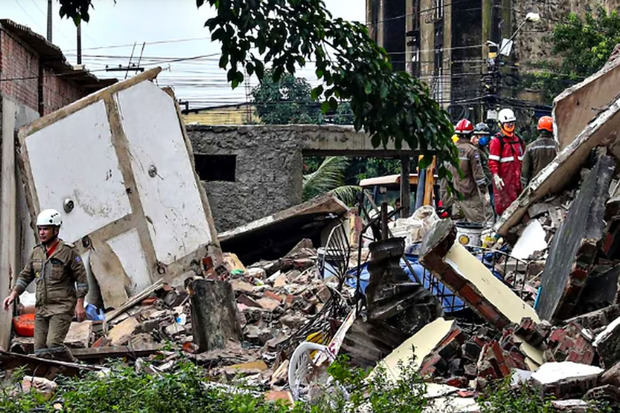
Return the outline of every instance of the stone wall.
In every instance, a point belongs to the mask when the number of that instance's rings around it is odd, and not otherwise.
[[[414,156],[418,152],[412,151],[405,142],[400,149],[396,149],[392,143],[385,147],[373,148],[369,136],[363,132],[357,132],[351,126],[317,125],[283,125],[226,126],[185,125],[195,155],[235,155],[235,181],[212,181],[204,182],[216,227],[219,232],[228,230],[274,213],[300,203],[302,199],[303,171],[303,155],[333,156],[350,156],[397,157],[403,155]]]
[[[187,126],[188,135],[192,143],[194,154],[225,155],[236,155],[235,182],[212,181],[204,183],[217,230],[221,232],[266,216],[302,202],[302,181],[303,159],[299,143],[295,136],[295,128],[274,129],[263,127],[247,128],[199,126]]]

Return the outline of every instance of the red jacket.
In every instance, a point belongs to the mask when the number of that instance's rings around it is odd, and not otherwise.
[[[494,186],[494,192],[495,208],[498,215],[501,215],[504,211],[518,196],[522,192],[521,175],[522,162],[525,150],[525,146],[522,140],[515,134],[512,138],[499,133],[492,138],[489,148],[489,169],[493,175],[498,175],[504,181],[504,187],[501,191]]]

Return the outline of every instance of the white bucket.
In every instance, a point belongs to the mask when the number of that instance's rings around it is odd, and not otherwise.
[[[456,222],[456,226],[457,232],[456,238],[458,242],[465,246],[476,247],[481,247],[481,235],[483,227],[482,224],[477,223],[463,222]]]

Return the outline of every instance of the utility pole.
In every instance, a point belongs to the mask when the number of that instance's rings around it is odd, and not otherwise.
[[[82,62],[82,56],[81,37],[81,20],[77,27],[77,63],[79,66]]]
[[[52,12],[53,14],[52,5],[52,0],[48,0],[47,19],[47,40],[52,43]]]

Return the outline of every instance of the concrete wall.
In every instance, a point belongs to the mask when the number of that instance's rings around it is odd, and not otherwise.
[[[206,182],[205,186],[217,230],[221,232],[269,215],[302,202],[303,155],[330,155],[395,157],[401,155],[413,156],[414,152],[405,144],[401,150],[396,150],[393,146],[373,148],[368,135],[347,126],[287,125],[252,126],[219,126],[187,125],[186,127],[195,155],[236,155],[235,182],[213,181]]]
[[[35,242],[33,232],[29,225],[30,221],[22,185],[16,164],[15,141],[15,130],[37,118],[39,113],[26,106],[0,95],[1,125],[0,165],[1,169],[0,178],[0,232],[2,236],[0,240],[0,297],[4,298],[8,294],[16,276],[23,267]],[[11,328],[11,312],[0,311],[0,347],[6,349],[8,347]]]
[[[195,154],[226,155],[236,155],[235,182],[211,181],[205,183],[206,192],[212,209],[217,230],[221,232],[263,217],[301,202],[303,160],[299,142],[295,138],[295,129],[291,127],[274,131],[274,128],[258,127],[245,130],[235,127],[187,126],[187,131]]]

